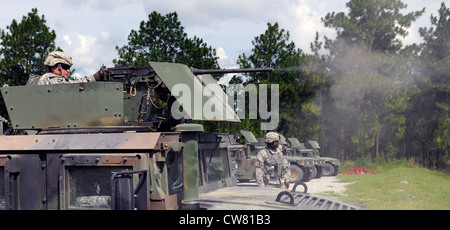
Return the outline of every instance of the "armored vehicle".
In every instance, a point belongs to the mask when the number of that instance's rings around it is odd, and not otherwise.
[[[339,172],[340,166],[340,162],[338,159],[334,158],[320,156],[319,152],[320,148],[320,147],[317,141],[313,140],[309,140],[308,142],[312,149],[312,151],[309,151],[310,153],[312,156],[322,160],[326,162],[324,163],[323,168],[323,176],[336,176]],[[304,151],[307,152],[309,152],[308,151]]]
[[[285,138],[287,145],[287,154],[292,156],[293,158],[298,159],[299,163],[300,162],[304,164],[300,164],[301,169],[305,172],[303,181],[308,181],[315,178],[320,178],[322,175],[322,168],[325,162],[323,160],[315,158],[309,155],[302,154],[303,148],[302,149],[302,144],[299,142],[297,138],[291,138]],[[292,174],[292,169],[291,172]]]
[[[247,182],[255,179],[255,167],[256,157],[259,151],[266,146],[263,138],[256,138],[252,132],[242,130],[238,136],[242,138],[242,147],[243,151],[236,151],[232,156],[232,162],[235,166],[235,174],[239,182]],[[288,142],[284,136],[280,134],[280,146],[283,153],[283,157],[289,162],[290,166],[290,176],[291,174],[290,183],[298,183],[304,181],[309,181],[313,172],[314,164],[313,159],[294,154],[295,148]],[[236,143],[237,145],[241,143]]]
[[[231,146],[237,147],[237,151],[231,152],[231,161],[234,169],[234,173],[238,181],[244,183],[256,180],[256,174],[255,176],[256,167],[257,155],[260,150],[266,146],[262,145],[251,131],[241,130],[238,134],[234,135],[230,135],[230,140],[234,140]]]
[[[291,182],[295,183],[303,181],[305,182],[309,181],[314,178],[314,172],[315,168],[314,159],[307,157],[301,156],[303,155],[298,154],[298,148],[297,143],[293,142],[290,138],[286,138],[280,133],[280,145],[282,148],[283,156],[287,159],[290,164]]]
[[[149,66],[139,67],[115,67],[107,69],[108,77],[105,81],[49,85],[36,85],[37,76],[31,76],[27,85],[0,88],[10,120],[0,119],[0,209],[15,210],[47,209],[52,210],[119,209],[124,210],[163,209],[244,209],[250,207],[257,209],[338,209],[344,208],[361,209],[357,205],[297,192],[282,191],[274,189],[258,190],[260,196],[248,197],[256,192],[255,187],[239,187],[233,172],[230,156],[233,152],[241,151],[242,147],[226,134],[204,132],[203,126],[194,122],[206,120],[240,122],[231,107],[227,104],[225,94],[209,74],[212,71],[192,69],[183,64],[171,63],[149,62]],[[205,102],[215,105],[216,111],[224,112],[215,116],[197,112],[203,110],[195,106],[205,106]],[[247,71],[271,71],[271,69],[251,69]],[[220,73],[228,71],[213,70]],[[248,70],[231,70],[242,72]]]
[[[0,88],[11,122],[2,119],[0,142],[0,209],[199,209],[199,194],[222,187],[236,185],[236,180],[231,172],[227,136],[203,132],[203,126],[192,122],[199,120],[239,121],[238,117],[225,101],[217,88],[221,89],[206,70],[193,69],[181,64],[150,62],[148,66],[107,68],[108,77],[107,81],[84,83],[37,85],[37,77],[31,75],[27,85]],[[208,102],[214,104],[225,116],[207,116],[203,113],[196,113],[199,100],[201,106]],[[251,69],[250,71],[271,71],[271,69]],[[188,91],[173,91],[178,86]],[[181,114],[176,120],[174,112]]]

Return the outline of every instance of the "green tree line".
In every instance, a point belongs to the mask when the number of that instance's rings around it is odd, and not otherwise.
[[[333,156],[342,160],[354,160],[360,158],[367,158],[382,162],[398,158],[407,158],[428,167],[448,169],[450,140],[449,132],[450,44],[450,12],[443,2],[437,14],[433,13],[430,18],[432,27],[419,29],[424,43],[404,46],[399,38],[407,36],[407,30],[415,20],[423,15],[425,9],[404,14],[408,6],[399,0],[352,0],[347,3],[348,12],[328,13],[322,19],[324,26],[335,29],[337,36],[333,39],[325,37],[321,41],[319,33],[311,44],[311,55],[295,48],[295,44],[289,40],[289,32],[279,28],[278,23],[273,24],[269,23],[266,32],[254,39],[252,53],[239,55],[238,64],[242,67],[274,67],[277,71],[269,76],[256,74],[242,78],[238,76],[233,79],[233,83],[270,83],[280,85],[280,124],[277,130],[286,136],[294,136],[305,142],[309,139],[319,140],[324,155]]]
[[[450,42],[450,11],[443,2],[438,12],[433,12],[430,18],[432,26],[428,28],[420,28],[419,32],[423,39],[423,43],[404,46],[399,38],[407,36],[407,30],[416,19],[423,16],[425,9],[404,14],[408,7],[401,0],[351,0],[346,4],[349,12],[330,12],[322,18],[323,25],[336,30],[336,38],[321,37],[318,33],[311,45],[311,54],[305,53],[291,41],[289,32],[281,28],[277,22],[267,24],[267,30],[252,41],[252,53],[239,55],[237,63],[241,68],[258,67],[273,67],[276,71],[272,73],[256,73],[234,76],[229,84],[278,84],[280,91],[280,119],[277,131],[288,137],[296,137],[303,141],[316,138],[321,145],[323,155],[336,157],[342,160],[353,160],[363,157],[384,161],[396,158],[412,159],[428,167],[448,168],[450,140],[449,134]],[[183,63],[198,68],[220,68],[216,51],[195,35],[192,39],[186,34],[176,12],[163,15],[152,11],[146,21],[141,22],[138,31],[132,30],[128,37],[128,44],[121,47],[116,47],[119,57],[113,63],[129,65],[146,65],[148,60]],[[35,8],[19,22],[15,20],[4,30],[0,29],[0,85],[24,85],[29,73],[42,74],[44,70],[42,63],[48,53],[56,49],[54,41],[57,34],[47,26],[44,15],[39,16]],[[247,118],[238,124],[205,123],[205,129],[233,133],[255,122]],[[258,136],[264,135],[258,126],[251,126],[251,130]],[[0,115],[7,117],[4,105],[0,103]]]
[[[423,43],[403,47],[399,38],[407,35],[406,29],[419,17],[424,13],[425,9],[405,14],[399,13],[407,7],[402,1],[391,0],[383,1],[348,1],[349,14],[329,12],[322,20],[325,26],[333,28],[338,32],[335,40],[325,38],[325,48],[330,52],[323,63],[329,70],[329,86],[325,87],[328,107],[323,107],[322,114],[325,133],[330,133],[322,139],[328,150],[341,159],[353,159],[364,156],[376,159],[401,158],[413,159],[425,166],[441,168],[448,167],[448,151],[450,146],[449,127],[450,121],[448,112],[449,106],[448,98],[450,83],[450,10],[442,3],[437,15],[432,14],[431,19],[432,28],[420,28],[420,34],[423,38]]]

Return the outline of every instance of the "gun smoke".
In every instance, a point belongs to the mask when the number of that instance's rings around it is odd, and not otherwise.
[[[308,71],[308,72],[312,70],[313,69],[308,66],[289,66],[291,67],[278,68],[274,69],[274,71],[287,72],[301,72]]]

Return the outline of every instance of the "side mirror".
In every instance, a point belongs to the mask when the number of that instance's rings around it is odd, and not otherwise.
[[[147,192],[147,174],[148,170],[135,170],[131,171],[113,172],[111,178],[111,210],[143,210],[147,209],[148,205]],[[133,188],[133,174],[139,174],[139,181],[135,188]]]

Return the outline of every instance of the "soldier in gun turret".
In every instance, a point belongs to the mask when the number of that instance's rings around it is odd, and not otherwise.
[[[103,67],[97,72],[95,74],[83,77],[79,79],[73,80],[74,79],[69,79],[70,69],[73,64],[72,57],[63,52],[57,51],[49,53],[44,62],[47,72],[39,78],[38,83],[40,85],[53,84],[72,83],[93,82],[107,79],[106,73]]]
[[[257,183],[259,187],[266,187],[268,184],[271,178],[275,178],[280,184],[284,183],[286,189],[290,188],[289,187],[289,179],[290,175],[289,168],[289,164],[283,157],[281,151],[279,147],[279,135],[274,132],[270,132],[266,134],[265,139],[266,147],[258,152],[257,156],[256,167],[256,177]]]

